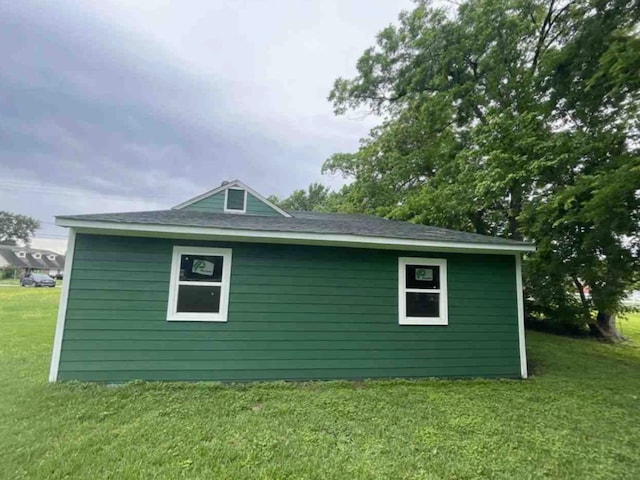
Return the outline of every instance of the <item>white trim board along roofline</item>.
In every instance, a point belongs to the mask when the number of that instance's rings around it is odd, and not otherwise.
[[[70,229],[67,242],[66,259],[63,276],[64,280],[62,287],[62,291],[60,299],[55,332],[49,376],[49,381],[53,382],[57,381],[65,324],[68,296],[71,281],[72,263],[73,265],[76,239],[76,233],[74,229]]]
[[[58,217],[55,222],[57,226],[77,228],[78,233],[110,233],[131,236],[146,236],[219,240],[261,243],[271,243],[334,246],[361,248],[388,249],[426,251],[507,254],[535,251],[535,246],[527,244],[501,244],[407,239],[349,234],[331,234],[253,230],[229,228],[130,223],[75,219]]]
[[[234,180],[227,183],[225,183],[211,190],[190,199],[171,208],[174,210],[179,210],[195,203],[218,193],[232,188],[245,190],[245,210],[247,197],[246,194],[249,193],[285,217],[292,217],[292,215],[276,205],[248,186],[238,180]],[[225,197],[225,208],[226,206],[226,195]]]

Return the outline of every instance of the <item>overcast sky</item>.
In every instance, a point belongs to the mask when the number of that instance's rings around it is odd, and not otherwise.
[[[334,152],[353,151],[376,120],[356,113],[335,118],[327,96],[336,77],[354,75],[356,61],[381,29],[395,21],[400,12],[411,7],[409,0],[162,0],[30,1],[0,0],[0,209],[33,216],[42,221],[41,235],[66,235],[66,231],[52,225],[54,215],[168,208],[230,179],[240,179],[262,193],[283,196],[316,180],[336,186],[340,180],[320,176],[321,163]]]

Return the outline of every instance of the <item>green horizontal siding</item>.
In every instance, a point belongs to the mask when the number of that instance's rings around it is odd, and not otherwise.
[[[245,341],[248,337],[258,338],[262,341],[286,341],[294,343],[307,340],[322,341],[352,341],[355,333],[360,341],[379,342],[413,340],[418,333],[414,328],[391,333],[371,331],[363,329],[356,331],[316,331],[312,330],[296,331],[281,331],[265,330],[264,326],[251,335],[248,331],[212,331],[208,329],[185,329],[180,331],[175,329],[164,329],[160,331],[145,329],[135,329],[119,330],[105,329],[101,330],[91,329],[80,330],[76,329],[66,329],[65,338],[69,340],[154,340],[171,341],[178,335],[181,340],[205,340],[229,342],[236,341]],[[450,332],[445,330],[429,331],[429,340],[436,341],[446,341],[455,333],[459,340],[478,342],[487,337],[487,332]],[[509,341],[512,337],[510,332],[499,333],[491,332],[491,338],[497,341]]]
[[[220,350],[216,351],[206,350],[137,350],[133,351],[113,350],[71,350],[66,353],[66,358],[68,362],[105,361],[121,361],[122,356],[125,351],[129,361],[149,360],[154,361],[186,361],[190,360],[205,361],[219,361],[294,360],[325,360],[328,350],[306,350],[302,353],[298,350],[280,350],[276,356],[271,352],[263,350]],[[457,350],[448,348],[444,350],[425,349],[400,351],[392,350],[376,350],[373,355],[369,352],[364,353],[358,350],[338,350],[332,351],[332,360],[366,360],[373,357],[377,360],[389,359],[396,360],[400,359],[421,360],[433,359],[500,358],[509,358],[518,353],[516,349],[475,349]]]
[[[280,379],[292,381],[344,379],[350,380],[405,377],[412,378],[435,377],[445,377],[462,378],[479,375],[471,373],[469,366],[453,367],[432,367],[398,368],[340,369],[283,369],[272,370],[262,369],[238,370],[217,370],[213,368],[206,370],[191,370],[186,374],[184,370],[109,370],[103,371],[67,370],[59,378],[82,379],[86,381],[107,382],[123,382],[143,378],[150,381],[225,381],[230,382],[265,381]],[[482,377],[489,378],[516,377],[514,368],[505,366],[479,368]]]
[[[278,314],[279,324],[297,323],[303,325],[312,322],[339,323],[366,323],[372,325],[378,323],[388,323],[388,315],[381,313],[339,313],[335,314],[317,313],[308,313],[302,316],[297,312]],[[116,310],[92,309],[73,309],[68,312],[67,319],[72,320],[79,319],[87,322],[94,321],[112,320],[133,319],[140,322],[146,321],[151,322],[157,321],[158,315],[157,311],[143,310],[127,310],[122,308]],[[479,315],[473,313],[468,315],[456,314],[456,323],[448,326],[461,325],[489,325],[496,324],[501,325],[511,320],[510,315]],[[266,322],[273,326],[273,315],[269,313],[248,313],[234,312],[234,319],[238,322],[246,323],[253,322]],[[178,323],[178,325],[199,325],[195,323]],[[412,326],[408,325],[403,328],[419,328],[419,326]]]
[[[207,197],[182,208],[183,210],[192,211],[204,212],[211,213],[224,213],[224,209],[225,195],[224,191]]]
[[[257,244],[199,242],[179,240],[100,236],[78,234],[71,278],[59,378],[93,381],[160,380],[206,380],[239,381],[256,380],[449,376],[460,377],[519,377],[519,360],[514,257],[495,255],[444,254]],[[221,246],[233,249],[228,323],[166,322],[166,317],[172,247],[176,245]],[[448,261],[449,326],[398,326],[397,256],[445,257]]]
[[[272,216],[281,217],[282,214],[260,200],[254,196],[250,192],[247,195],[247,214],[255,215],[268,216]]]
[[[386,322],[319,321],[313,322],[306,321],[302,322],[289,321],[291,322],[279,322],[270,326],[271,332],[342,332],[359,332],[363,334],[371,332],[384,332],[390,334],[383,339],[389,339],[398,331]],[[67,324],[67,330],[113,330],[117,331],[148,330],[155,330],[157,326],[153,320],[144,321],[120,320],[88,320],[68,319]],[[507,327],[500,323],[484,324],[458,324],[446,326],[446,330],[458,333],[486,333],[490,332],[503,333],[510,333]],[[234,322],[236,323],[224,328],[224,332],[215,332],[215,338],[222,338],[232,332],[242,339],[245,331],[262,331],[265,326],[263,321],[250,321]],[[166,328],[171,331],[180,331],[184,330],[205,331],[209,329],[206,322],[172,322]],[[404,334],[408,332],[414,333],[419,330],[422,326],[407,326],[407,329],[399,333]],[[434,334],[429,338],[435,338]]]
[[[364,351],[367,355],[384,350],[391,350],[399,353],[409,350],[425,350],[442,351],[462,349],[484,350],[488,349],[503,350],[511,350],[514,346],[513,341],[484,341],[480,343],[473,341],[421,341],[411,340],[374,342],[370,341],[352,340],[345,342],[310,340],[302,340],[297,342],[281,341],[248,340],[238,341],[183,340],[174,338],[170,341],[150,340],[143,342],[136,340],[64,340],[63,345],[63,351],[142,351],[146,350],[159,351],[189,350],[194,351],[248,351],[261,350],[275,358],[283,351],[293,350],[297,351],[320,350],[331,352],[337,352],[345,350],[356,351]]]
[[[224,213],[225,203],[225,193],[224,191],[205,198],[183,208],[183,210],[213,213]],[[247,193],[247,197],[246,214],[250,215],[271,216],[281,217],[283,215],[250,193]]]

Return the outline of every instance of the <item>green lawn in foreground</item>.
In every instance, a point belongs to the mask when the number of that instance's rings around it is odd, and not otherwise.
[[[276,383],[245,385],[134,383],[119,388],[84,384],[46,384],[59,290],[3,288],[0,297],[0,478],[13,479],[146,479],[343,478],[398,479],[402,478],[447,479],[495,478],[516,479],[551,478],[591,479],[596,478],[640,479],[640,347],[640,316],[622,326],[635,341],[618,347],[528,331],[528,348],[535,375],[528,381],[445,381],[441,380],[346,382],[295,384]]]

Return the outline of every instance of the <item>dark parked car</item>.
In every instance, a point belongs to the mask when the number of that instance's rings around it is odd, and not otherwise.
[[[22,278],[20,283],[23,287],[27,286],[40,287],[56,287],[56,281],[47,274],[39,273],[32,273],[26,275]]]

